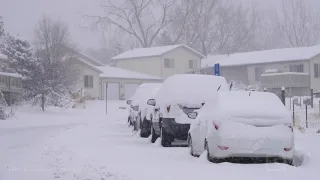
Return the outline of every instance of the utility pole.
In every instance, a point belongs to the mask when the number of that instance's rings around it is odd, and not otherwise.
[[[285,89],[283,86],[281,89],[281,100],[284,105],[286,105],[285,100],[286,100],[285,97]]]
[[[107,82],[105,87],[106,89],[105,100],[106,98],[106,115],[108,112],[108,99],[107,101],[108,97],[107,95],[108,89],[108,84]]]

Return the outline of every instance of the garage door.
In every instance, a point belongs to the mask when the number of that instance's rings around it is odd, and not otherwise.
[[[107,94],[108,101],[109,100],[119,100],[120,98],[120,88],[119,83],[108,83]]]
[[[128,99],[133,96],[135,92],[139,85],[140,84],[133,84],[129,83],[131,84],[127,83],[129,84],[124,84],[125,92],[125,99]]]

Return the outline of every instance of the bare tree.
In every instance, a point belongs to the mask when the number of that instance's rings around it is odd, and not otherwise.
[[[73,88],[77,80],[77,70],[70,63],[72,55],[67,52],[65,47],[70,45],[69,33],[67,25],[59,21],[53,21],[49,18],[44,16],[39,22],[35,30],[36,59],[33,68],[33,73],[29,79],[29,85],[28,92],[31,97],[35,98],[35,103],[40,102],[42,110],[44,111],[46,105],[64,106],[69,97],[69,93]]]
[[[320,37],[320,18],[319,14],[314,11],[311,7],[307,5],[305,0],[283,0],[282,8],[282,12],[278,18],[278,24],[279,28],[283,33],[284,38],[287,43],[288,44],[293,47],[311,46],[319,43]]]
[[[207,48],[206,43],[208,34],[210,34],[215,25],[213,20],[216,15],[217,6],[220,0],[177,0],[175,6],[172,10],[171,16],[175,17],[173,21],[165,28],[161,35],[157,40],[157,43],[163,45],[183,43],[200,51],[207,55]]]
[[[2,20],[2,16],[0,16],[0,39],[3,34],[4,36],[4,27],[3,29],[4,25],[4,22]]]
[[[259,21],[259,13],[252,8],[247,8],[243,6],[234,4],[232,1],[207,0],[182,0],[176,2],[175,15],[177,18],[166,27],[160,38],[157,42],[160,44],[169,44],[184,43],[200,51],[205,55],[212,53],[231,53],[241,51],[245,51],[251,48],[251,44],[253,44],[255,32]]]
[[[175,2],[175,0],[125,0],[121,1],[115,0],[106,0],[102,6],[104,10],[105,14],[104,16],[94,16],[88,15],[87,17],[94,18],[93,26],[99,26],[105,28],[114,28],[119,29],[125,32],[135,39],[139,42],[140,46],[144,47],[148,47],[152,46],[155,39],[166,25],[174,19],[174,16],[173,18],[169,16],[169,10]]]

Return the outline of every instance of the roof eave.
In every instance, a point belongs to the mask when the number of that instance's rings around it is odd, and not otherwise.
[[[264,64],[279,63],[293,62],[298,61],[310,61],[313,57],[309,59],[290,60],[276,61],[268,62],[254,63],[238,64],[230,65],[226,65],[220,64],[221,67],[225,67],[236,66],[242,66],[255,65]]]

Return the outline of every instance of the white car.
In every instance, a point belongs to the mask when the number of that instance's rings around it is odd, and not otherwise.
[[[146,84],[141,84],[137,89],[134,95],[132,96],[130,104],[131,105],[130,112],[130,118],[132,122],[135,126],[135,130],[139,130],[141,127],[141,137],[148,137],[150,134],[151,118],[150,118],[154,108],[154,103],[152,103],[154,98],[154,96],[159,88],[161,87],[161,83],[144,83]]]
[[[170,77],[165,80],[162,86],[157,93],[155,97],[156,105],[153,115],[151,131],[151,142],[155,142],[160,135],[162,146],[166,147],[171,146],[173,142],[178,145],[187,145],[187,138],[190,125],[194,120],[195,117],[188,116],[188,113],[192,112],[201,108],[208,98],[215,95],[219,91],[226,91],[230,89],[224,77],[209,75],[187,74],[181,74],[179,75],[175,75]]]
[[[210,161],[217,162],[223,161],[226,158],[253,158],[260,159],[273,158],[282,160],[286,163],[291,164],[293,159],[294,147],[293,122],[291,118],[290,113],[275,94],[264,92],[229,91],[231,92],[219,92],[216,97],[207,102],[199,112],[196,119],[189,130],[188,141],[191,155],[195,156],[199,156],[207,149],[207,156]],[[192,116],[196,116],[194,112]]]

